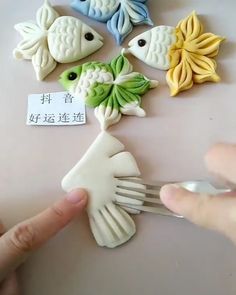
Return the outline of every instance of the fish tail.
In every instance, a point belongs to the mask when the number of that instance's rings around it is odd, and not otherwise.
[[[118,246],[128,241],[136,232],[136,228],[134,222],[130,216],[120,207],[112,203],[110,203],[105,206],[98,211],[100,212],[95,212],[89,216],[90,226],[94,236],[96,240],[99,245],[104,247],[113,248]]]

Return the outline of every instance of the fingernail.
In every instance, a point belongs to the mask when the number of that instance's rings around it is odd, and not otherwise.
[[[165,203],[167,203],[169,200],[173,200],[175,197],[176,192],[180,189],[180,186],[176,184],[170,184],[166,185],[161,188],[160,195],[161,200]]]
[[[72,204],[77,204],[84,200],[85,200],[86,196],[86,191],[82,189],[76,189],[68,193],[66,197],[67,201],[68,201]]]

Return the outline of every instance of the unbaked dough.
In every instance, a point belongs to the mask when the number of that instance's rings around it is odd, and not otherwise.
[[[140,213],[136,210],[131,210],[123,206],[123,208],[115,204],[116,200],[125,204],[131,204],[142,205],[142,201],[130,199],[117,195],[116,192],[125,192],[125,190],[116,188],[119,185],[127,185],[130,187],[139,187],[139,184],[132,184],[124,180],[117,179],[123,177],[140,177],[140,172],[133,156],[128,152],[124,151],[124,145],[115,138],[106,132],[101,132],[97,138],[82,158],[70,172],[66,175],[62,181],[62,187],[67,192],[79,187],[86,189],[89,195],[89,199],[87,211],[92,232],[97,242],[101,246],[105,246],[109,248],[113,248],[126,242],[136,233],[135,223],[126,211],[133,213]]]
[[[191,15],[180,21],[176,28],[168,26],[158,26],[150,30],[139,35],[129,42],[129,48],[125,51],[131,53],[138,58],[150,66],[163,70],[168,70],[166,78],[171,91],[171,96],[175,96],[180,92],[188,89],[192,87],[194,83],[202,83],[207,81],[216,82],[221,81],[216,71],[217,64],[213,58],[217,56],[219,49],[219,47],[224,38],[210,33],[203,33],[203,27],[194,11]]]
[[[85,1],[77,0],[73,0],[70,5],[76,10],[91,18],[101,22],[107,22],[107,27],[111,34],[115,37],[117,44],[121,44],[126,37],[130,34],[134,26],[142,24],[154,25],[150,18],[148,10],[146,3],[145,5],[146,0],[83,0]]]
[[[15,29],[20,33],[23,39],[17,46],[13,53],[16,59],[27,59],[31,60],[38,80],[43,80],[47,75],[53,71],[57,64],[57,62],[62,63],[68,63],[77,61],[91,54],[100,48],[103,44],[103,38],[93,29],[78,19],[70,16],[65,16],[59,17],[59,15],[56,11],[50,4],[48,0],[45,0],[43,6],[38,9],[36,16],[36,24],[33,22],[25,22],[15,25]]]
[[[142,74],[137,72],[133,72],[133,68],[128,59],[122,54],[115,58],[108,64],[97,61],[89,62],[72,68],[62,73],[59,80],[63,87],[74,96],[84,100],[85,104],[90,107],[95,108],[95,115],[99,121],[103,131],[110,126],[119,122],[121,118],[121,114],[142,117],[146,115],[145,111],[141,108],[141,96],[145,94],[149,89],[157,87],[158,83],[156,80],[150,80]]]

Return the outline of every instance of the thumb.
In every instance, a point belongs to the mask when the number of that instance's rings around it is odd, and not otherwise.
[[[6,275],[18,267],[25,259],[29,253],[42,245],[63,228],[76,216],[84,209],[87,201],[87,195],[85,191],[80,189],[71,192],[65,196],[65,198],[55,203],[55,204],[36,216],[25,221],[15,226],[0,238],[0,283],[6,276]]]
[[[236,243],[236,198],[232,194],[228,194],[213,196],[205,194],[201,194],[193,193],[180,187],[176,185],[167,185],[162,188],[160,193],[160,197],[165,206],[176,213],[186,218],[192,222],[198,225],[205,227],[209,229],[216,230],[227,235]]]

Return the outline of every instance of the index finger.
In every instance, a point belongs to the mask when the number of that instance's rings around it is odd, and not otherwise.
[[[86,205],[87,195],[84,190],[75,190],[70,193],[63,199],[55,203],[55,204],[36,216],[25,221],[17,225],[9,231],[4,234],[0,239],[0,282],[11,272],[17,268],[25,259],[30,252],[38,248],[68,224],[73,218],[79,214]]]
[[[226,180],[231,183],[236,184],[236,145],[231,144],[227,144],[219,143],[221,144],[217,144],[210,149],[205,158],[206,165],[210,172],[211,172],[217,176]]]

